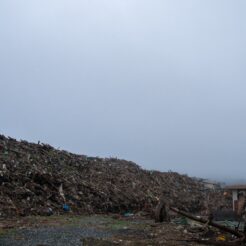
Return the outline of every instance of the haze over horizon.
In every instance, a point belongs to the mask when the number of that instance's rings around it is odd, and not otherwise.
[[[246,1],[219,0],[215,1],[185,0],[157,0],[153,1],[141,0],[69,0],[41,0],[33,1],[1,0],[0,5],[0,84],[1,88],[0,107],[1,122],[0,133],[15,138],[36,142],[40,141],[76,153],[92,156],[108,157],[112,156],[133,161],[145,168],[165,171],[172,170],[192,176],[206,177],[216,179],[244,179],[246,170],[246,95],[246,15]]]

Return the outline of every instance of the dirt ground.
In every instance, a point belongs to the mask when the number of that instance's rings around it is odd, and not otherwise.
[[[139,216],[125,217],[114,215],[103,215],[83,216],[66,215],[62,216],[39,217],[37,216],[1,221],[0,222],[0,246],[11,246],[15,245],[20,246],[54,246],[85,245],[89,246],[104,245],[163,245],[188,246],[199,245],[188,240],[193,237],[183,226],[172,223],[164,223],[160,224],[148,219]]]

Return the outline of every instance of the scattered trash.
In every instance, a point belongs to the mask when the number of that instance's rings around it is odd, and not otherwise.
[[[207,219],[199,217],[173,207],[170,207],[170,210],[177,213],[190,219],[198,222],[205,225],[204,226],[199,228],[204,230],[196,231],[194,231],[193,230],[195,236],[189,240],[192,241],[199,243],[210,245],[245,245],[246,242],[245,231],[240,231],[237,229],[233,229],[224,225],[220,224],[216,222],[212,221],[212,218],[207,217]],[[184,229],[188,232],[185,233],[192,232],[192,230],[188,230]],[[211,228],[215,229],[213,230],[215,231],[211,231]],[[219,231],[223,232],[223,234],[222,235]]]
[[[63,211],[68,212],[70,211],[70,209],[69,205],[65,204],[63,206]]]
[[[220,235],[218,236],[217,236],[216,240],[219,241],[226,241],[226,239],[225,235]]]
[[[125,217],[130,217],[134,216],[134,214],[130,212],[127,212],[122,215]]]

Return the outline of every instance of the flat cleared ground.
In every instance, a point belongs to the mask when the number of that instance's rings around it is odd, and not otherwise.
[[[33,217],[28,217],[15,220],[5,220],[0,222],[0,245],[3,246],[60,246],[66,246],[89,245],[93,246],[100,245],[180,245],[198,245],[187,241],[189,237],[182,227],[174,224],[156,224],[151,220],[138,217],[134,217],[126,218],[114,215],[73,216],[65,215],[67,216]]]

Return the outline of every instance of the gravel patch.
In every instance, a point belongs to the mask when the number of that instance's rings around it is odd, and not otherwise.
[[[47,228],[27,229],[22,229],[4,236],[0,238],[0,245],[3,246],[81,246],[82,244],[81,239],[89,237],[98,238],[107,238],[113,235],[109,232],[105,232],[96,230],[92,228],[67,227],[52,228]]]

